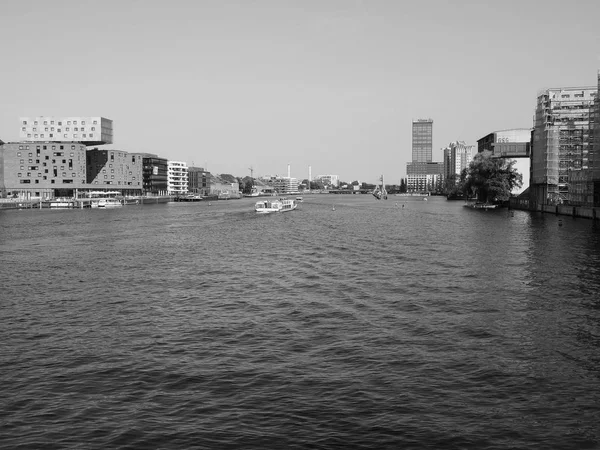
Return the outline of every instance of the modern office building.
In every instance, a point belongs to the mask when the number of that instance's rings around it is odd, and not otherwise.
[[[113,143],[113,121],[102,117],[66,117],[44,116],[31,117],[21,117],[20,139],[24,142],[79,142],[88,146],[109,144]]]
[[[143,186],[143,155],[139,153],[130,153],[118,150],[110,150],[94,148],[87,151],[87,182],[94,187],[104,187],[109,186],[120,191],[125,195],[141,195]]]
[[[72,197],[76,195],[78,189],[86,188],[86,146],[79,143],[53,142],[20,142],[16,143],[3,143],[0,147],[0,197],[20,198],[25,199],[38,198],[45,199],[57,197]]]
[[[432,161],[432,150],[433,146],[432,135],[433,119],[418,119],[412,121],[412,162],[419,162],[424,163]]]
[[[145,195],[151,194],[154,195],[167,195],[168,181],[168,160],[152,154],[144,154],[142,159],[143,163],[142,173],[143,179],[143,190]]]
[[[460,180],[461,172],[468,167],[473,157],[474,145],[468,145],[463,141],[456,141],[450,143],[444,150],[444,179],[451,183],[454,187]]]
[[[407,164],[407,190],[410,192],[428,192],[442,190],[444,179],[444,163],[432,162],[432,154],[433,142],[432,137],[433,119],[418,119],[412,121],[412,161]]]
[[[593,134],[594,124],[595,101],[598,90],[597,86],[546,89],[538,95],[535,116],[531,154],[530,201],[537,205],[566,203],[576,205],[588,205],[593,202],[592,170],[590,170],[590,158],[593,148],[594,138]]]
[[[188,178],[187,163],[180,161],[168,161],[167,173],[168,175],[168,183],[167,190],[169,195],[175,195],[186,194],[188,191]]]
[[[530,184],[531,158],[531,146],[532,128],[518,128],[514,129],[501,130],[490,133],[477,141],[479,153],[486,151],[491,152],[493,158],[503,158],[512,161],[517,172],[521,174],[523,182],[521,188],[516,188],[511,194],[518,195],[528,188]]]

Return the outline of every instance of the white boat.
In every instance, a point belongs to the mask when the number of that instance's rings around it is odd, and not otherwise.
[[[112,208],[121,207],[123,206],[120,200],[119,200],[115,198],[101,198],[96,202],[95,203],[97,208]],[[92,203],[92,207],[94,207],[94,203]]]
[[[280,200],[282,204],[282,208],[281,208],[280,212],[284,212],[291,211],[297,208],[297,204],[296,200],[294,200],[282,198]]]
[[[303,198],[302,196],[298,196],[297,198],[296,196],[296,202],[301,203],[303,202]]]
[[[258,213],[263,214],[275,212],[280,212],[283,207],[282,201],[276,199],[272,200],[263,200],[256,202],[255,207],[255,212]]]

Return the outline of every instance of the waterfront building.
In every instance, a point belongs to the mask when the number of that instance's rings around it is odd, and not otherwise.
[[[514,162],[514,166],[517,172],[521,174],[523,183],[521,188],[515,189],[512,194],[517,195],[526,190],[530,184],[531,158],[531,146],[532,128],[517,128],[515,129],[500,130],[488,134],[477,141],[479,153],[486,151],[491,152],[493,158],[503,158]]]
[[[408,192],[428,192],[442,190],[444,179],[444,164],[439,162],[432,162],[433,137],[432,133],[433,119],[418,119],[412,121],[412,161],[407,164],[407,188]]]
[[[175,195],[186,194],[188,191],[188,182],[187,163],[180,161],[168,161],[168,168],[167,166],[168,181],[167,190],[169,195]]]
[[[444,169],[444,179],[451,183],[454,187],[460,180],[461,172],[465,169],[467,169],[473,157],[474,145],[468,145],[463,141],[456,141],[450,143],[444,150],[444,161],[443,165]]]
[[[407,164],[407,192],[428,192],[437,191],[442,189],[444,179],[443,174],[444,168],[444,164],[440,162],[412,162]]]
[[[314,177],[313,181],[320,181],[324,186],[331,187],[339,187],[339,176],[337,175],[319,175],[315,177]]]
[[[109,149],[111,150],[94,148],[87,150],[87,182],[94,187],[109,186],[121,191],[125,195],[139,195],[142,193],[143,177],[142,171],[143,163],[143,155],[139,153],[130,153],[118,150]]]
[[[168,160],[153,154],[144,154],[142,159],[143,163],[142,171],[143,183],[143,188],[144,194],[161,195],[167,195],[168,181]]]
[[[57,197],[74,197],[79,189],[86,188],[86,146],[80,143],[62,142],[19,142],[15,143],[1,143],[0,148],[0,197],[5,198],[36,199],[47,199]]]
[[[531,154],[530,201],[538,205],[567,203],[574,205],[589,205],[594,202],[592,171],[590,167],[590,158],[593,148],[594,109],[598,86],[553,88],[542,91],[538,96],[535,117]]]
[[[188,192],[191,193],[205,196],[210,194],[210,184],[211,176],[210,172],[204,170],[204,168],[198,167],[188,167]]]
[[[274,192],[281,195],[298,193],[299,183],[297,178],[291,177],[269,176],[264,177],[260,177],[260,180],[264,182],[273,189]]]
[[[432,135],[433,119],[418,119],[412,121],[412,162],[417,162],[426,163],[432,161],[432,150],[433,146]]]
[[[38,116],[34,117],[20,117],[20,139],[24,142],[77,142],[88,146],[110,144],[113,142],[113,121],[106,118],[97,116],[91,117],[73,116],[69,117],[47,116]]]

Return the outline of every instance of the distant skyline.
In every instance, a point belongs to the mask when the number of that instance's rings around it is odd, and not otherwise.
[[[0,139],[6,142],[19,141],[19,116],[102,116],[114,120],[114,148],[129,152],[146,152],[207,168],[210,172],[247,176],[253,166],[254,175],[286,175],[290,163],[292,177],[307,179],[309,164],[313,174],[337,174],[343,182],[358,180],[374,184],[383,173],[387,183],[396,184],[406,175],[406,163],[410,161],[412,119],[433,118],[433,161],[442,161],[442,148],[457,139],[472,145],[480,138],[496,130],[531,127],[538,91],[551,87],[595,85],[600,64],[600,1],[439,1],[421,2],[341,0],[270,0],[74,1],[3,1],[0,5],[0,62]]]

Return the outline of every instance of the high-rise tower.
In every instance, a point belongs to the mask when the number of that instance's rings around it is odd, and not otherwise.
[[[418,119],[413,121],[412,126],[412,162],[432,162],[432,133],[433,119]]]

